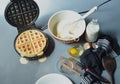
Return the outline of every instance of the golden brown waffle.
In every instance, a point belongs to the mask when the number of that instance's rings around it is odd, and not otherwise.
[[[18,54],[19,52],[21,56],[32,57],[39,55],[42,53],[43,53],[44,47],[45,49],[47,39],[46,38],[44,34],[37,30],[28,30],[26,31],[25,31],[22,33],[16,38],[15,47],[18,52]]]

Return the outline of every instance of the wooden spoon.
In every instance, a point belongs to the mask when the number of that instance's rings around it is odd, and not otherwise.
[[[103,56],[102,61],[103,66],[106,71],[107,71],[110,76],[111,84],[115,84],[114,77],[114,72],[116,68],[116,63],[115,59],[109,56]]]

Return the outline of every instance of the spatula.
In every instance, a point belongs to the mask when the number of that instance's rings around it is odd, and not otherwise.
[[[103,56],[102,61],[103,66],[106,71],[107,71],[110,76],[111,84],[115,84],[114,77],[114,72],[116,68],[116,63],[115,59],[109,56]]]

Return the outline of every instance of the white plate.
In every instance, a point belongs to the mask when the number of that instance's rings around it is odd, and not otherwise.
[[[73,84],[70,79],[69,79],[65,76],[60,74],[52,73],[53,74],[48,74],[44,76],[37,80],[38,81],[34,84]]]

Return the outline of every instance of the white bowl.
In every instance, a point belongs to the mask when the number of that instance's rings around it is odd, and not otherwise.
[[[82,17],[82,16],[76,12],[75,11],[67,10],[61,10],[63,11],[59,11],[52,15],[49,20],[48,23],[48,29],[52,36],[56,38],[56,39],[64,42],[69,42],[67,43],[71,42],[75,42],[73,41],[77,39],[84,33],[86,25],[84,18],[83,20]],[[72,33],[74,33],[74,34],[73,38],[65,39],[61,38],[57,36],[59,34],[57,33],[58,31],[63,33],[64,31],[65,34],[62,35],[65,36],[65,35],[66,33],[68,30],[65,29],[67,28],[63,28],[64,26],[73,22],[81,18],[81,21],[79,21],[79,25],[81,25],[73,29],[76,31]],[[66,35],[67,36],[69,37],[69,33],[68,35]]]

